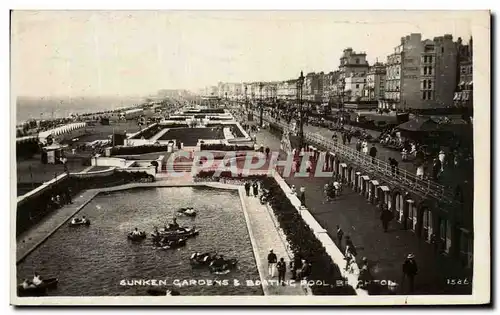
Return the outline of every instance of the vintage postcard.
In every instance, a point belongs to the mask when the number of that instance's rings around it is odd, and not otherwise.
[[[490,302],[490,17],[489,11],[15,11],[11,11],[11,129],[12,179],[11,196],[11,303],[17,305],[203,305],[281,304],[286,305],[406,305],[486,304]]]

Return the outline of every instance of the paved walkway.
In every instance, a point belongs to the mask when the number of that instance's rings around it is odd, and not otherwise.
[[[336,225],[340,225],[346,235],[350,235],[358,251],[358,260],[365,256],[369,259],[373,275],[380,280],[390,280],[401,284],[402,273],[401,269],[405,256],[409,253],[414,253],[419,267],[419,274],[416,279],[416,293],[426,294],[433,293],[457,293],[461,288],[448,285],[446,279],[452,279],[463,278],[471,275],[459,267],[456,262],[434,252],[431,246],[413,235],[411,231],[402,230],[400,225],[392,222],[389,233],[383,232],[379,218],[379,210],[363,197],[349,189],[345,188],[343,194],[336,200],[329,203],[324,202],[323,189],[324,184],[328,182],[329,178],[307,178],[291,177],[285,179],[290,185],[294,185],[298,188],[302,186],[306,187],[306,206],[316,219],[328,232],[332,239],[336,239]],[[257,133],[257,139],[274,150],[279,150],[279,140],[266,130]],[[404,293],[403,289],[399,287],[399,293]]]
[[[72,204],[68,204],[61,208],[54,211],[47,216],[40,222],[30,229],[17,237],[16,254],[16,262],[18,263],[28,255],[33,250],[46,240],[48,236],[52,234],[66,222],[77,213],[98,193],[97,190],[87,190],[75,197]]]
[[[261,204],[258,197],[242,195],[242,197],[246,205],[247,219],[250,224],[255,242],[254,247],[256,251],[256,259],[260,274],[262,279],[273,280],[278,280],[278,276],[276,271],[275,277],[271,278],[268,274],[267,261],[267,255],[272,248],[279,260],[282,256],[287,264],[287,269],[286,280],[290,280],[291,276],[289,264],[291,258],[288,253],[286,241],[281,237],[271,215],[267,206]],[[264,286],[264,291],[266,295],[306,295],[306,291],[298,284],[294,286],[282,286],[276,285]]]

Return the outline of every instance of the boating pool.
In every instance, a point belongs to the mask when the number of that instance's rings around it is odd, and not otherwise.
[[[51,296],[96,296],[147,295],[146,291],[151,285],[120,285],[121,280],[160,280],[169,287],[179,280],[227,280],[228,285],[189,285],[175,288],[183,295],[263,295],[261,287],[237,286],[233,285],[235,279],[242,283],[246,280],[260,279],[258,272],[241,203],[237,192],[203,187],[170,187],[168,188],[142,188],[98,195],[80,211],[79,216],[85,215],[92,221],[89,227],[69,227],[65,224],[45,242],[31,253],[17,268],[18,281],[24,278],[31,278],[35,270],[45,277],[56,277],[60,279],[57,289],[48,292]],[[186,246],[176,250],[162,250],[154,249],[149,238],[140,243],[133,243],[127,240],[126,235],[136,227],[147,232],[149,236],[155,225],[161,227],[175,215],[175,211],[182,207],[194,207],[198,212],[196,218],[176,216],[178,223],[182,226],[196,225],[201,231],[197,237],[188,239]],[[188,261],[190,256],[194,251],[203,252],[216,251],[228,258],[238,258],[238,268],[225,275],[213,275],[207,269],[192,268]]]

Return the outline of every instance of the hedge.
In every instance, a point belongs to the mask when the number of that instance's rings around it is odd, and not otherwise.
[[[111,155],[133,155],[150,153],[157,152],[168,151],[168,145],[144,145],[140,146],[127,146],[113,147],[111,150]]]
[[[56,183],[49,189],[47,189],[40,194],[27,200],[21,204],[17,206],[16,235],[20,234],[27,230],[42,219],[51,212],[59,208],[59,207],[51,202],[51,197],[60,195],[63,202],[69,198],[69,195],[76,195],[84,190],[109,187],[146,180],[153,181],[155,177],[145,172],[131,172],[115,171],[112,175],[97,177],[79,178],[70,176],[63,179]]]
[[[160,125],[155,125],[153,126],[145,129],[141,132],[130,139],[142,139],[140,138],[149,139],[151,138],[163,129],[166,128]]]
[[[302,218],[283,191],[273,178],[268,177],[263,180],[262,187],[268,190],[272,197],[270,201],[270,205],[278,220],[280,225],[284,232],[293,252],[299,254],[312,265],[309,280],[322,280],[331,286],[312,286],[311,289],[314,295],[356,295],[354,289],[350,286],[336,286],[338,279],[345,283],[346,279],[342,277],[339,267],[335,264],[327,253],[321,242],[317,239],[313,232]]]
[[[239,145],[235,145],[215,144],[201,144],[200,149],[200,150],[205,151],[211,150],[216,151],[250,151],[248,150],[254,151],[254,147],[253,146]]]
[[[256,180],[262,180],[268,176],[266,175],[253,175],[245,176],[242,174],[237,174],[237,176],[233,176],[232,172],[228,171],[223,171],[215,177],[215,172],[217,172],[212,170],[210,171],[205,171],[201,170],[196,176],[198,178],[213,178],[217,180],[220,178],[227,178],[238,179],[243,180],[241,179]]]

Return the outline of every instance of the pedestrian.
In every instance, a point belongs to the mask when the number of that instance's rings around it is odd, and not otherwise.
[[[329,202],[330,200],[329,192],[330,190],[330,184],[328,183],[324,185],[324,192],[325,202]]]
[[[300,254],[295,254],[294,257],[292,269],[292,278],[293,280],[297,279],[298,276],[299,278],[299,273],[302,267],[302,259]]]
[[[444,170],[444,167],[446,159],[446,156],[443,150],[440,150],[438,157],[440,162],[441,162],[441,172],[445,171]]]
[[[286,268],[286,264],[284,260],[284,258],[280,258],[280,260],[277,264],[278,276],[278,283],[280,283],[284,286],[285,286],[285,282]]]
[[[244,185],[245,190],[246,192],[246,196],[250,196],[250,191],[251,185],[249,181],[246,181]]]
[[[258,185],[257,181],[254,181],[253,186],[252,184],[253,189],[253,193],[256,198],[258,195]]]
[[[393,220],[394,216],[392,212],[386,207],[388,206],[384,206],[382,212],[381,210],[380,220],[382,221],[382,225],[385,233],[386,231],[387,233],[388,229],[389,222]]]
[[[391,169],[392,176],[396,175],[398,172],[397,170],[398,166],[398,162],[397,160],[393,158],[389,158],[390,165]]]
[[[266,147],[265,152],[266,154],[266,158],[269,158],[270,150],[270,148],[268,147]]]
[[[422,180],[424,176],[424,166],[423,162],[421,162],[417,165],[416,176],[416,177]]]
[[[359,273],[358,280],[358,288],[362,289],[366,289],[367,287],[373,279],[373,277],[371,274],[370,268],[368,263],[368,259],[365,257],[363,257],[362,260]]]
[[[440,160],[438,158],[434,158],[433,163],[432,172],[433,170],[433,179],[436,180],[437,180],[442,169],[442,166]]]
[[[308,276],[309,277],[311,269],[311,266],[309,262],[308,262],[304,259],[303,258],[301,262],[302,266],[299,273],[299,279],[302,280],[307,280]]]
[[[350,253],[351,254],[355,257],[356,255],[357,257],[357,252],[356,248],[353,243],[349,235],[347,237],[346,235],[345,246],[345,251],[346,255]]]
[[[403,274],[403,278],[402,285],[404,285],[404,282],[407,277],[409,284],[409,292],[413,294],[414,288],[414,284],[415,276],[417,275],[418,271],[417,263],[416,263],[414,254],[410,253],[407,257],[403,264],[402,268]]]
[[[337,241],[339,248],[339,250],[342,246],[342,240],[344,233],[342,229],[341,229],[339,225],[337,225],[336,228],[337,228],[336,235]]]
[[[356,144],[356,148],[357,152],[361,152],[362,146],[361,140],[358,140]]]
[[[333,185],[334,189],[334,193],[335,197],[340,196],[341,190],[341,186],[340,182],[336,181],[334,181]]]
[[[347,139],[347,137],[345,133],[342,133],[342,139],[343,145],[346,145]]]
[[[351,143],[352,135],[349,133],[347,135],[347,141],[350,146]]]
[[[301,201],[301,205],[305,207],[305,187],[302,186],[300,189],[300,193],[299,200]]]
[[[408,159],[408,152],[406,148],[403,148],[401,152],[402,160],[403,161],[407,161]]]
[[[362,144],[362,151],[366,156],[368,153],[368,143],[365,141],[363,141]]]
[[[372,144],[371,150],[370,148],[370,153],[372,164],[375,164],[375,160],[377,153],[377,149],[374,144],[373,146]]]
[[[272,278],[274,277],[276,266],[277,261],[277,257],[275,253],[274,254],[273,249],[270,249],[270,251],[268,255],[268,275]]]

